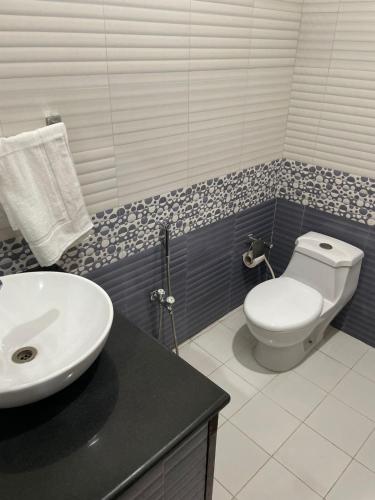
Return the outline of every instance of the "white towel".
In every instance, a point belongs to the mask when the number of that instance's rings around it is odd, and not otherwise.
[[[69,148],[65,124],[60,123],[8,138],[0,138],[0,199],[12,228],[19,229],[41,266],[48,266],[57,262],[65,250],[86,236],[93,226],[84,203],[80,185]]]

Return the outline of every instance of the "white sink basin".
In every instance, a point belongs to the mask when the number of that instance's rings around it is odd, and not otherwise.
[[[0,409],[20,406],[37,401],[57,392],[73,382],[93,363],[103,348],[108,336],[113,318],[113,308],[111,300],[105,291],[93,282],[75,275],[53,272],[35,272],[7,276],[0,278],[3,284],[0,293]]]

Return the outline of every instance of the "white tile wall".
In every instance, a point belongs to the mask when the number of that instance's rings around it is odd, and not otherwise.
[[[284,155],[290,158],[320,165],[326,167],[337,168],[362,175],[374,176],[375,144],[373,134],[375,123],[375,87],[374,70],[375,30],[375,10],[373,1],[331,0],[323,2],[314,0],[304,0],[289,112]]]
[[[11,135],[43,125],[46,113],[60,113],[67,125],[73,153],[87,205],[92,213],[100,210],[161,193],[253,164],[283,156],[367,175],[374,176],[375,143],[373,137],[375,122],[374,48],[375,44],[374,2],[347,0],[142,0],[1,0],[0,6],[0,134]],[[11,235],[5,216],[0,211],[0,239]]]
[[[67,126],[72,149],[87,205],[92,213],[209,178],[282,155],[302,1],[270,0],[162,0],[80,0],[1,0],[0,5],[0,125],[3,135],[11,135],[43,125],[47,113],[61,113]],[[0,239],[10,235],[5,217],[0,214]]]

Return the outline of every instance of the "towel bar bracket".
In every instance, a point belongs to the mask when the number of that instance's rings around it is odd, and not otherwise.
[[[46,116],[46,124],[47,126],[62,122],[62,120],[61,115],[55,114],[56,115],[52,115]]]

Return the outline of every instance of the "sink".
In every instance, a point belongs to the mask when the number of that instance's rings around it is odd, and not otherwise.
[[[113,307],[110,298],[102,288],[88,279],[67,273],[51,272],[30,272],[0,277],[3,285],[0,291],[0,409],[20,406],[40,400],[59,391],[73,382],[93,363],[103,349],[113,321]]]

